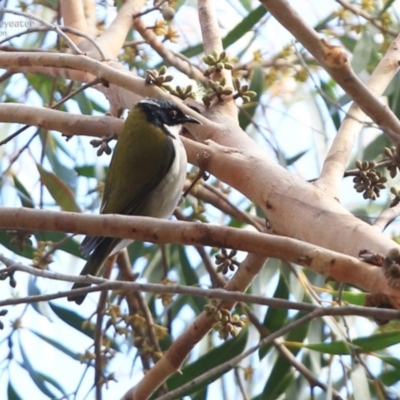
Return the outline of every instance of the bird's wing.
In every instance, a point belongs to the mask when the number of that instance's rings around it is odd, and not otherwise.
[[[160,159],[157,172],[151,178],[146,180],[146,183],[138,185],[134,177],[135,170],[124,172],[133,175],[131,188],[129,182],[125,185],[115,185],[114,181],[106,179],[105,190],[103,196],[103,200],[100,212],[103,214],[115,213],[125,215],[147,215],[147,212],[139,212],[139,210],[144,210],[152,191],[156,188],[170,169],[175,157],[175,148],[171,139],[164,142],[165,147],[162,153],[164,157]],[[86,236],[81,244],[82,253],[86,256],[90,255],[98,246],[103,246],[105,238],[100,236]],[[130,190],[135,193],[131,196],[126,196],[126,192]],[[132,169],[136,169],[140,165],[137,166]]]
[[[101,213],[114,213],[126,215],[147,215],[147,213],[139,210],[145,210],[145,205],[152,192],[160,183],[170,169],[175,157],[175,149],[172,141],[173,139],[163,141],[163,149],[159,154],[163,154],[163,157],[156,158],[152,157],[150,162],[157,165],[156,173],[152,170],[143,171],[143,165],[135,165],[131,164],[132,170],[124,172],[131,175],[131,180],[126,182],[126,186],[116,185],[113,182],[106,182],[105,188],[103,206],[102,204]],[[144,178],[135,176],[140,169],[140,174],[144,174]],[[127,196],[126,191],[131,191],[133,195]]]

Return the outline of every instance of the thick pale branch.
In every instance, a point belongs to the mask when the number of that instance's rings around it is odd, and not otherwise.
[[[205,122],[199,133],[203,135],[216,136],[219,141],[234,146],[238,146],[241,150],[225,147],[209,141],[206,146],[190,142],[186,148],[190,161],[197,162],[203,158],[207,159],[207,169],[223,181],[237,189],[257,203],[267,215],[273,231],[278,234],[291,237],[342,253],[358,256],[360,250],[367,249],[372,252],[386,254],[395,246],[393,242],[373,228],[353,216],[334,199],[328,197],[314,186],[290,174],[267,157],[248,136],[243,133],[231,119],[218,115],[219,125],[200,117]],[[369,287],[364,273],[357,276],[353,275],[351,282],[360,287]],[[255,249],[249,249],[250,253]]]
[[[89,33],[88,32],[88,28],[85,17],[83,6],[83,2],[80,0],[60,0],[60,10],[63,21],[65,26],[78,30],[85,34]],[[82,37],[71,34],[67,34],[74,43],[78,44],[84,40]]]
[[[133,16],[139,12],[147,1],[145,0],[127,0],[119,10],[115,19],[103,34],[97,38],[97,42],[105,53],[110,59],[116,58],[120,51],[123,45],[127,35],[133,24]]]
[[[202,35],[203,41],[204,51],[206,54],[210,54],[215,51],[219,54],[224,50],[216,11],[216,2],[211,0],[198,0],[198,12]],[[213,106],[218,109],[226,115],[228,115],[232,118],[237,119],[237,108],[233,99],[222,102],[218,102]],[[219,80],[223,77],[226,81],[226,85],[229,87],[233,87],[231,71],[224,69],[222,71],[214,73],[211,78],[214,80]]]
[[[387,209],[382,212],[377,218],[374,222],[373,226],[379,230],[382,231],[392,222],[398,217],[400,216],[400,204],[399,204],[395,206]]]
[[[221,144],[209,141],[200,154],[198,146],[186,147],[190,160],[200,160],[204,155],[207,160],[207,170],[248,197],[261,207],[267,216],[274,233],[294,238],[342,253],[357,256],[363,248],[376,253],[387,254],[395,245],[391,239],[381,234],[374,228],[354,217],[333,198],[329,197],[322,191],[288,172],[266,156],[264,152],[238,127],[236,122],[211,108],[207,113],[210,119],[197,115],[194,111],[182,106],[189,114],[194,115],[203,122],[203,126],[192,130],[200,139],[213,138]],[[143,80],[117,70],[104,64],[83,56],[45,54],[43,58],[46,62],[58,67],[82,68],[124,87],[143,95],[166,96],[158,88],[144,84]],[[357,276],[349,271],[352,276],[350,280],[353,284],[368,289],[373,282],[377,282],[378,291],[385,292],[385,281],[370,277],[367,283],[367,277],[363,272]],[[27,58],[21,55],[7,54],[7,57],[0,53],[0,65],[4,64],[16,66],[35,60],[41,62],[40,56],[34,55]],[[251,253],[255,249],[248,249]]]
[[[196,344],[200,342],[203,338],[212,328],[216,321],[203,311],[171,345],[161,359],[134,389],[136,398],[146,398],[172,374],[180,369],[184,361],[193,349]],[[230,281],[224,287],[227,291],[235,293],[240,292],[245,292],[261,269],[265,265],[266,257],[255,254],[249,254],[241,264]],[[230,299],[226,299],[217,305],[224,309],[232,309],[238,301]]]
[[[118,134],[122,128],[123,121],[114,117],[108,116],[89,116],[78,114],[72,114],[45,108],[41,108],[19,104],[4,103],[0,108],[0,121],[4,123],[17,123],[29,125],[50,130],[56,130],[67,136],[75,136],[73,135],[100,137],[104,135],[115,133]]]
[[[206,118],[203,117],[185,105],[178,99],[162,90],[158,86],[146,84],[144,79],[136,76],[128,71],[119,64],[114,62],[100,62],[90,57],[59,53],[36,53],[32,52],[16,53],[4,53],[0,52],[0,67],[15,70],[20,70],[26,68],[27,72],[34,68],[41,68],[43,73],[56,76],[60,76],[60,71],[68,69],[79,71],[80,76],[74,76],[74,79],[88,81],[96,77],[104,81],[104,85],[113,84],[120,87],[125,92],[127,90],[142,97],[161,97],[166,98],[179,105],[184,109],[185,113],[194,117],[204,124],[208,122]],[[131,109],[133,101],[131,104],[122,104],[122,106]],[[86,71],[86,75],[81,73]]]
[[[317,186],[324,190],[332,196],[336,197],[340,197],[340,187],[344,172],[348,164],[355,141],[364,124],[360,122],[366,118],[364,113],[357,103],[353,103],[334,140],[324,163],[320,178],[316,183]],[[382,94],[399,70],[400,50],[400,35],[398,35],[368,80],[366,84],[376,97]]]
[[[305,265],[309,268],[328,277],[341,281],[351,283],[371,292],[380,292],[400,298],[399,290],[389,287],[380,268],[365,263],[355,258],[328,250],[293,239],[237,229],[198,223],[177,222],[146,217],[132,217],[117,215],[85,215],[76,213],[58,212],[43,210],[34,210],[23,208],[17,208],[0,207],[0,229],[15,229],[68,232],[90,235],[103,235],[113,237],[128,238],[156,243],[179,243],[189,245],[206,245],[241,250],[251,253],[268,256]],[[360,281],[360,275],[365,279]]]
[[[347,55],[341,47],[337,46],[331,46],[319,37],[315,30],[308,26],[290,5],[289,2],[282,0],[259,0],[268,10],[316,59],[333,78],[359,106],[365,114],[366,114],[389,135],[392,140],[396,141],[400,141],[400,123],[395,114],[386,105],[379,101],[375,94],[361,81],[351,68]]]

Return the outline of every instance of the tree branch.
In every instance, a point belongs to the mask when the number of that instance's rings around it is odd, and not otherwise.
[[[355,258],[348,256],[293,239],[237,229],[198,223],[177,222],[147,217],[138,217],[115,215],[85,215],[76,213],[18,208],[0,207],[0,229],[23,229],[78,233],[89,235],[103,235],[111,237],[130,238],[155,243],[179,243],[189,245],[208,245],[223,248],[231,248],[261,255],[268,256],[304,265],[316,272],[339,281],[344,281],[360,287],[373,293],[384,293],[390,296],[397,296],[400,308],[400,294],[399,289],[389,287],[381,269],[365,263]],[[393,299],[395,307],[397,300]]]
[[[400,122],[392,111],[386,105],[379,101],[375,94],[361,81],[351,68],[347,55],[341,47],[337,46],[332,46],[319,37],[315,30],[306,24],[288,2],[283,0],[259,0],[276,19],[308,50],[332,77],[359,106],[363,112],[367,115],[388,134],[391,139],[397,143],[400,139]]]
[[[156,35],[153,30],[147,28],[144,22],[140,17],[136,17],[133,22],[134,28],[138,31],[145,41],[148,44],[156,51],[167,65],[175,68],[179,71],[191,78],[195,80],[200,82],[204,82],[204,77],[198,70],[193,68],[189,61],[185,61],[179,58],[160,41]]]
[[[215,12],[216,2],[212,0],[198,0],[198,12],[202,35],[203,41],[204,51],[206,54],[210,54],[214,51],[219,54],[224,50],[223,47],[216,11]],[[228,116],[237,120],[237,107],[235,101],[231,98],[224,101],[215,103],[213,107],[218,109]],[[221,78],[225,78],[227,87],[233,87],[232,74],[229,70],[224,69],[219,72],[215,72],[212,76],[212,80],[220,80]]]
[[[361,121],[365,118],[365,114],[357,103],[353,103],[346,116],[330,148],[322,169],[321,175],[315,185],[326,191],[332,196],[339,198],[340,194],[340,188],[344,173],[351,155],[355,140],[363,126]],[[400,35],[398,35],[367,81],[366,85],[377,97],[382,94],[399,70],[400,48]]]

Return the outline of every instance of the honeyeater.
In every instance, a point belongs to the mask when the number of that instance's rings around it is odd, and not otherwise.
[[[179,135],[181,125],[185,123],[200,123],[196,119],[184,114],[181,109],[169,101],[157,98],[147,98],[138,102],[133,108],[125,121],[117,143],[114,150],[105,182],[100,212],[102,214],[116,214],[146,216],[161,218],[169,218],[180,200],[186,175],[187,156]],[[88,257],[87,262],[80,275],[97,275],[108,257],[127,246],[133,240],[128,240],[99,236],[86,236],[81,245],[82,253]],[[71,296],[67,299],[81,305],[86,295]],[[73,289],[85,287],[90,285],[75,283]]]

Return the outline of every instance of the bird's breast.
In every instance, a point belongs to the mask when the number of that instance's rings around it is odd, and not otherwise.
[[[178,204],[180,200],[186,176],[187,157],[186,152],[179,136],[171,138],[175,149],[175,157],[168,172],[163,179],[154,190],[150,200],[150,209],[158,211],[151,216],[161,218],[169,218]]]

